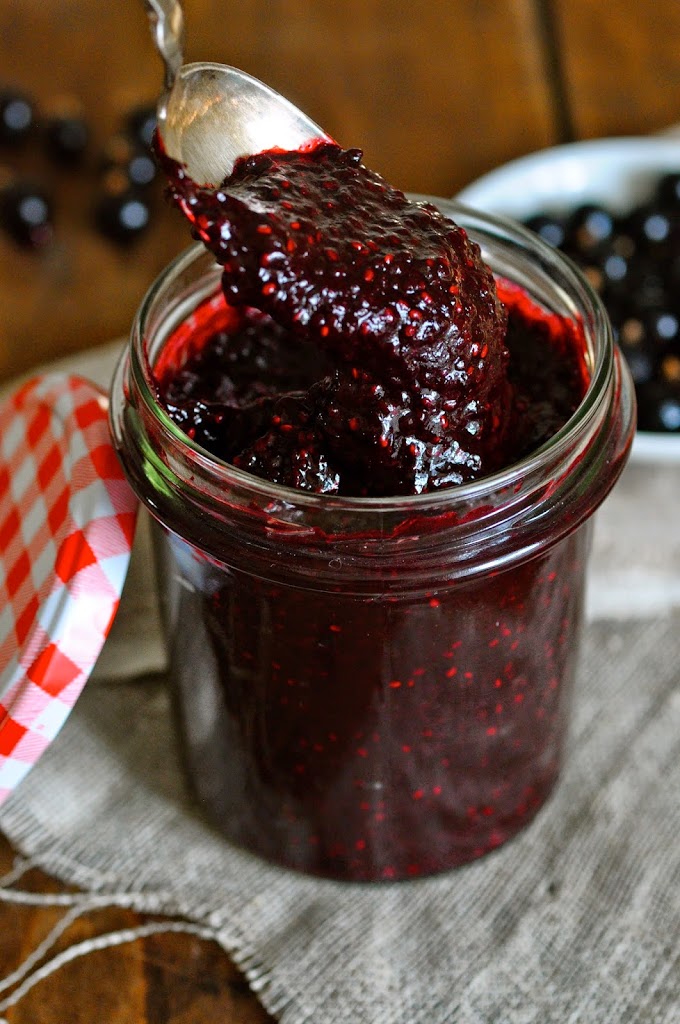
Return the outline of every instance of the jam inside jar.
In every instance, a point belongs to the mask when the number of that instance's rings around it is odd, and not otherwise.
[[[348,881],[401,879],[451,868],[497,847],[525,826],[548,797],[560,770],[578,645],[592,514],[612,487],[625,463],[634,428],[632,386],[599,301],[567,260],[521,229],[438,200],[439,208],[470,232],[495,274],[524,290],[547,313],[569,318],[582,328],[590,385],[574,416],[541,448],[492,476],[432,493],[387,498],[351,498],[292,490],[243,472],[208,454],[172,422],[160,401],[154,370],[168,345],[219,290],[220,270],[201,246],[190,249],[165,271],[145,297],[113,384],[110,413],[115,443],[132,484],[157,521],[157,566],[186,771],[198,800],[228,839],[281,865]]]

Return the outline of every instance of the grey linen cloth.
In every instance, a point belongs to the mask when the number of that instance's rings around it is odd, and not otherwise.
[[[579,673],[566,769],[554,797],[524,833],[485,859],[435,878],[398,884],[352,885],[319,881],[274,868],[230,847],[197,816],[184,791],[163,682],[105,684],[88,687],[58,739],[1,811],[0,826],[19,848],[55,874],[92,892],[141,892],[137,906],[209,925],[258,991],[264,1004],[287,1024],[494,1024],[669,1023],[680,1021],[680,715],[680,617],[590,624]]]
[[[178,916],[205,926],[243,969],[265,1006],[286,1024],[611,1024],[675,1024],[680,1021],[680,615],[677,605],[680,469],[632,466],[602,511],[596,537],[589,601],[590,618],[579,668],[565,770],[556,792],[529,828],[501,849],[475,863],[434,878],[396,884],[354,885],[317,880],[278,869],[229,846],[197,813],[184,789],[165,683],[144,525],[137,540],[134,567],[116,626],[97,671],[58,738],[0,813],[0,826],[19,850],[65,881],[145,910]],[[675,503],[653,508],[649,498],[661,494]],[[110,363],[97,362],[91,375],[110,372]]]

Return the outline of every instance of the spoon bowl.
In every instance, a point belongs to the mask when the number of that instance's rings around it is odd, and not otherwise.
[[[170,89],[160,101],[158,111],[158,132],[168,155],[185,166],[190,177],[199,184],[217,186],[230,174],[237,158],[274,148],[297,150],[316,141],[333,141],[324,131],[287,99],[263,83],[238,69],[223,64],[202,62],[183,65],[179,70]]]

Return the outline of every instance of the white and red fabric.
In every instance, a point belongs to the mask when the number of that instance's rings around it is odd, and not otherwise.
[[[0,805],[19,783],[60,730],[90,674],[116,614],[128,565],[136,518],[136,501],[126,481],[109,437],[106,398],[102,392],[82,378],[54,373],[30,379],[0,405]]]

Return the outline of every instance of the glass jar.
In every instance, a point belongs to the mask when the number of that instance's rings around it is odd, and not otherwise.
[[[440,209],[468,230],[495,273],[516,283],[547,310],[582,321],[592,382],[576,414],[551,440],[531,456],[486,479],[435,493],[397,498],[345,498],[294,491],[240,471],[207,454],[174,425],[157,400],[153,368],[168,339],[219,286],[220,270],[201,246],[186,251],[161,275],[144,299],[112,388],[111,415],[114,440],[132,485],[158,524],[157,560],[172,676],[186,766],[196,797],[229,840],[282,865],[341,879],[400,879],[453,867],[499,846],[529,822],[554,787],[561,763],[579,638],[591,518],[623,468],[634,430],[632,387],[598,298],[568,260],[519,227],[437,200]]]

